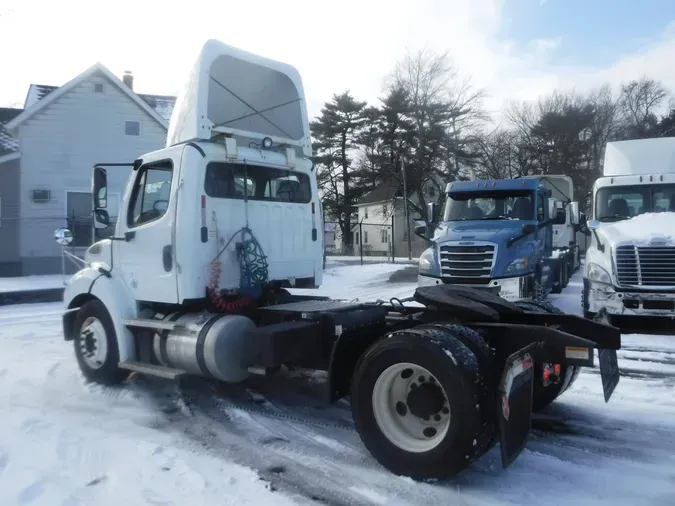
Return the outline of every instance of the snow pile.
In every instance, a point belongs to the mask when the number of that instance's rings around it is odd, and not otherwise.
[[[672,233],[675,228],[675,212],[660,212],[658,213],[646,213],[638,215],[628,220],[621,221],[614,223],[608,228],[612,228],[618,231],[623,235],[632,238],[634,243],[647,242],[654,236],[665,239],[668,243],[672,243],[673,239]]]

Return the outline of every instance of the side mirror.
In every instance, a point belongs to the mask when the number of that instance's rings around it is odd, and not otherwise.
[[[553,221],[554,224],[562,225],[566,223],[566,217],[567,219],[566,210],[564,209],[559,209],[559,208],[555,210],[555,213]]]
[[[433,203],[428,203],[428,221],[431,223],[436,223],[437,221],[437,207],[436,203],[431,202]]]
[[[536,228],[534,224],[528,223],[527,224],[523,224],[521,229],[522,233],[523,236],[531,234],[535,232]]]
[[[92,185],[93,205],[94,209],[105,209],[107,206],[107,173],[105,169],[101,167],[94,167]]]
[[[427,229],[426,225],[418,225],[414,227],[414,233],[418,236],[426,240],[429,239],[426,237]]]
[[[110,220],[108,212],[104,209],[95,209],[93,213],[94,217],[94,229],[103,229],[107,228],[110,224]]]
[[[74,237],[72,233],[69,229],[65,227],[61,227],[54,232],[54,237],[57,243],[62,246],[67,246],[72,243]]]

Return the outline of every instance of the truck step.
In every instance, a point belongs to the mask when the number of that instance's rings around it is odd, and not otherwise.
[[[184,371],[159,365],[137,362],[119,362],[118,365],[119,368],[139,373],[171,380],[174,380],[182,376],[188,374]]]
[[[154,319],[125,319],[123,322],[125,326],[129,327],[140,328],[146,328],[162,330],[173,330],[176,328],[176,324],[177,323]]]

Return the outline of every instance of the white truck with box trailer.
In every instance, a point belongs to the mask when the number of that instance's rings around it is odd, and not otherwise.
[[[586,253],[583,280],[582,305],[585,317],[590,318],[604,308],[609,315],[664,317],[675,318],[675,137],[608,142],[606,146],[603,176],[595,181],[592,192],[593,200],[592,220],[588,220],[587,229],[591,241]]]
[[[322,282],[323,247],[322,220],[304,93],[300,75],[293,67],[209,40],[203,47],[171,119],[166,147],[134,160],[113,236],[95,243],[85,253],[85,265],[69,281],[65,289],[64,339],[73,342],[76,361],[87,380],[109,385],[123,381],[131,372],[176,380],[192,374],[208,381],[241,383],[253,374],[269,376],[287,365],[327,371],[327,399],[330,403],[349,395],[355,425],[368,451],[390,471],[420,479],[453,476],[500,441],[503,466],[509,465],[522,451],[528,437],[532,412],[550,404],[574,382],[581,367],[593,367],[597,349],[606,402],[620,379],[615,352],[621,345],[620,332],[612,326],[561,313],[546,303],[514,304],[471,287],[443,286],[419,287],[410,299],[368,302],[348,301],[292,294],[292,288],[317,288]],[[94,226],[107,227],[107,164],[93,167]],[[73,239],[69,230],[60,228],[54,235],[65,246]]]

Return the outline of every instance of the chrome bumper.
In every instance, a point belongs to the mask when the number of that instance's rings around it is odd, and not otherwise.
[[[498,287],[500,297],[510,301],[525,300],[532,299],[533,275],[527,275],[519,277],[495,279],[486,284],[482,285],[462,284],[462,286],[491,288]],[[429,276],[422,275],[418,275],[418,287],[431,286],[443,284],[441,279]]]
[[[597,313],[603,307],[612,315],[667,317],[675,318],[675,293],[641,292],[618,292],[611,287],[590,282],[588,293],[588,310],[593,313]]]

